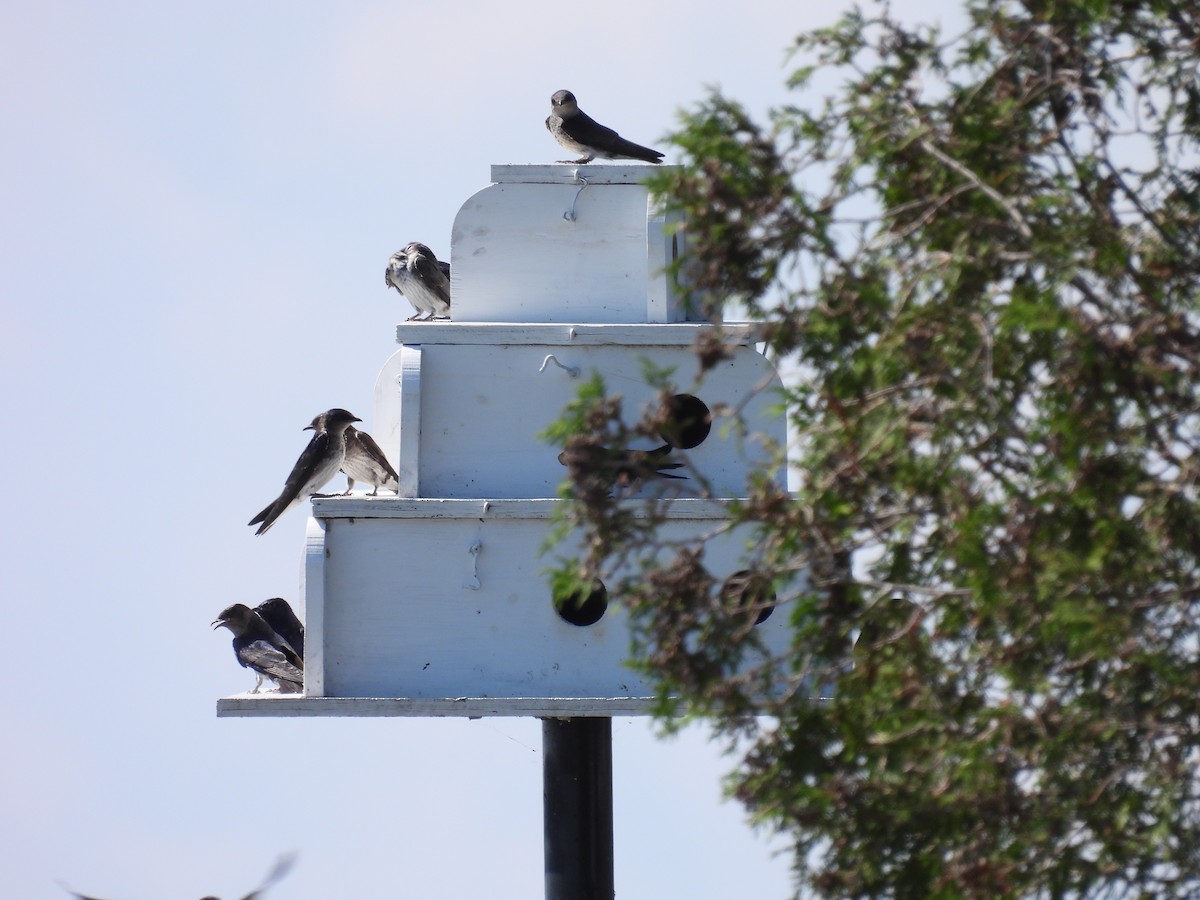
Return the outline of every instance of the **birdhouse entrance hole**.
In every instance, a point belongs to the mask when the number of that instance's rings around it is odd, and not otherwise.
[[[608,606],[607,589],[601,580],[594,579],[591,588],[585,594],[581,588],[554,595],[553,601],[556,612],[564,621],[577,626],[589,626],[595,624],[604,616]]]
[[[660,436],[673,447],[680,449],[692,449],[705,441],[711,432],[712,415],[708,406],[699,398],[689,394],[675,394],[667,400],[663,412],[664,423],[660,428]]]

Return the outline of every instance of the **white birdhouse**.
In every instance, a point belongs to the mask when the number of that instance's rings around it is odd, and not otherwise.
[[[400,493],[315,499],[308,531],[301,602],[306,628],[305,694],[223,698],[220,715],[612,715],[650,712],[652,687],[627,665],[631,636],[620,598],[599,588],[582,621],[570,622],[557,612],[547,570],[571,545],[543,552],[566,469],[541,435],[563,412],[584,380],[598,373],[631,424],[661,395],[646,366],[667,370],[684,409],[716,414],[711,428],[669,451],[685,479],[646,479],[622,501],[640,510],[653,498],[672,497],[661,536],[676,540],[714,531],[724,521],[723,500],[744,495],[748,475],[766,463],[766,449],[723,421],[720,410],[735,410],[748,427],[782,446],[786,437],[775,369],[754,347],[752,326],[724,326],[731,353],[701,378],[692,345],[706,323],[690,322],[663,269],[680,250],[681,240],[639,180],[649,171],[640,165],[493,166],[492,184],[465,201],[455,220],[451,244],[451,321],[407,322],[397,326],[398,351],[386,361],[377,380],[371,432],[400,474]],[[703,563],[719,584],[742,569],[750,533],[733,530],[709,541]],[[791,636],[788,611],[782,608],[756,626],[771,651],[783,653]],[[624,573],[607,574],[613,586]]]

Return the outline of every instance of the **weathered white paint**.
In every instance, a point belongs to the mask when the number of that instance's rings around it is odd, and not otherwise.
[[[631,425],[659,401],[659,391],[645,367],[674,369],[673,390],[696,395],[715,412],[724,409],[704,444],[672,455],[693,468],[677,471],[688,480],[647,482],[643,489],[655,494],[665,486],[688,497],[699,493],[703,476],[715,497],[734,497],[746,494],[748,476],[769,459],[764,436],[782,446],[787,428],[779,409],[779,379],[771,364],[751,347],[740,346],[701,378],[695,353],[686,345],[582,344],[578,346],[522,344],[421,344],[421,420],[419,428],[395,424],[401,409],[384,395],[373,419],[383,436],[399,433],[404,447],[379,441],[401,474],[418,469],[419,496],[454,498],[555,497],[567,471],[557,460],[559,449],[540,438],[576,395],[582,380],[598,373],[609,392],[622,395],[624,420]],[[381,380],[392,380],[403,367],[406,348],[385,365]],[[579,379],[553,364],[541,368],[550,353],[564,366],[580,370]],[[651,449],[657,442],[647,439],[639,449]],[[418,450],[408,437],[419,434]]]
[[[688,316],[670,288],[662,266],[679,242],[666,232],[662,213],[642,182],[649,167],[632,165],[595,166],[509,166],[493,168],[493,183],[467,200],[455,218],[451,239],[452,318],[463,321],[494,322],[637,323],[686,320]]]
[[[637,698],[651,696],[653,687],[627,666],[630,633],[625,609],[613,593],[607,613],[593,626],[575,626],[563,620],[555,610],[546,569],[578,546],[542,553],[554,501],[526,501],[528,516],[519,516],[521,501],[508,501],[496,516],[466,501],[444,509],[442,516],[420,516],[420,501],[333,500],[320,501],[324,541],[310,541],[306,565],[310,623],[313,597],[320,593],[326,598],[319,631],[310,626],[306,638],[306,692],[309,696],[395,698],[434,700],[453,698]],[[659,530],[668,543],[710,534],[703,563],[718,584],[741,567],[753,534],[747,528],[724,534],[711,504],[697,504],[676,512]],[[790,639],[789,600],[782,596],[779,608],[754,631],[772,652],[783,653]],[[624,568],[604,579],[615,588],[617,578],[633,569]],[[463,573],[474,573],[476,584],[467,583]],[[405,515],[387,515],[399,506]]]
[[[500,499],[401,498],[383,494],[374,497],[360,494],[345,496],[340,495],[316,498],[312,501],[313,515],[319,519],[344,518],[402,518],[428,520],[445,518],[456,519],[551,519],[560,509],[560,501],[554,498]],[[640,518],[653,514],[669,520],[721,520],[726,516],[729,500],[676,498],[668,504],[657,504],[653,509],[642,500],[626,499],[619,502],[620,508]]]
[[[422,367],[423,351],[420,345],[405,345],[396,355],[399,364],[397,404],[387,407],[392,414],[386,421],[376,416],[375,421],[382,424],[385,433],[397,435],[399,445],[397,454],[391,458],[397,459],[398,495],[402,497],[415,497],[420,495],[420,464],[422,423],[423,371]]]
[[[744,496],[749,476],[768,459],[767,443],[784,444],[787,427],[778,407],[780,380],[770,362],[753,348],[759,331],[747,323],[721,326],[730,355],[701,377],[692,345],[713,326],[689,321],[661,270],[679,251],[685,234],[659,210],[641,182],[647,166],[494,166],[493,184],[467,201],[455,222],[452,244],[453,322],[405,322],[396,327],[400,349],[384,364],[376,383],[372,433],[400,474],[400,493],[315,499],[307,536],[301,589],[306,628],[306,696],[241,695],[219,701],[219,716],[454,715],[617,715],[650,713],[651,686],[627,666],[631,627],[616,595],[600,622],[580,628],[563,620],[554,609],[546,568],[579,550],[579,535],[545,552],[566,471],[540,434],[561,415],[584,379],[598,373],[609,392],[621,395],[623,420],[631,424],[658,400],[660,387],[648,370],[667,371],[668,391],[696,395],[717,415],[709,437],[693,449],[671,451],[687,480],[649,479],[623,502],[635,514],[666,511],[658,536],[679,545],[709,535],[702,560],[717,584],[746,564],[754,540],[751,529],[728,530],[723,499]],[[768,653],[787,652],[791,604],[785,596],[775,613],[753,631]],[[610,589],[634,567],[605,574]]]
[[[613,345],[629,347],[668,346],[686,347],[693,345],[702,334],[714,331],[713,326],[706,323],[675,323],[663,325],[625,323],[613,325],[583,324],[572,325],[524,322],[484,323],[458,321],[450,322],[432,321],[402,322],[397,325],[397,343],[404,345],[450,344],[572,345],[576,346]],[[755,323],[725,323],[720,326],[721,341],[728,346],[749,346],[761,340],[762,325]]]
[[[490,181],[495,184],[538,184],[579,185],[579,178],[583,177],[592,185],[640,185],[648,175],[672,169],[668,166],[651,167],[634,163],[615,163],[603,162],[596,164],[575,165],[569,164],[499,164],[490,166]]]
[[[320,697],[324,692],[324,643],[319,637],[324,633],[326,603],[324,571],[316,562],[323,553],[325,537],[325,520],[311,517],[307,521],[305,540],[305,553],[301,568],[301,576],[299,606],[295,611],[305,625],[305,691],[309,696]]]
[[[343,698],[303,697],[293,694],[245,693],[217,700],[218,717],[276,717],[280,716],[355,717],[401,716],[478,718],[495,716],[516,717],[604,717],[646,715],[652,712],[656,701],[652,698],[481,698],[468,697],[430,700],[402,698]]]
[[[647,287],[647,323],[662,324],[698,317],[690,314],[683,303],[669,277],[665,277],[670,267],[686,250],[686,233],[682,214],[677,212],[651,212],[648,219],[647,250],[647,269],[649,276]]]

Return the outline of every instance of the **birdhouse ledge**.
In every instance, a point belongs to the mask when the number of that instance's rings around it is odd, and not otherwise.
[[[630,426],[649,413],[660,423],[658,435],[611,447],[613,489],[630,511],[667,510],[657,527],[664,546],[684,546],[701,538],[716,602],[734,598],[757,536],[749,525],[730,525],[725,511],[787,441],[778,371],[755,346],[762,334],[755,323],[712,324],[687,307],[667,272],[684,250],[683,219],[664,211],[643,180],[665,166],[568,165],[492,166],[492,182],[461,205],[451,236],[449,321],[413,321],[397,325],[398,348],[379,370],[370,433],[396,472],[396,492],[314,499],[307,534],[300,599],[306,623],[302,696],[236,695],[217,702],[220,716],[608,716],[652,713],[654,683],[628,664],[632,628],[619,585],[639,571],[630,559],[602,574],[584,596],[565,595],[550,570],[582,552],[586,536],[577,529],[546,550],[567,469],[559,448],[543,438],[593,376],[620,399],[620,416]],[[756,654],[787,652],[792,585],[780,585],[754,622]],[[694,349],[698,336],[717,332],[727,352],[702,364]]]

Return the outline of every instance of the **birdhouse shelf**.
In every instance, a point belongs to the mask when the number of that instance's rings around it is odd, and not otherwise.
[[[666,403],[662,445],[611,448],[653,462],[617,488],[623,505],[637,516],[666,511],[658,533],[670,545],[709,535],[702,561],[722,599],[746,567],[755,537],[748,529],[727,527],[726,509],[787,438],[774,367],[755,347],[754,325],[690,323],[663,270],[678,251],[682,232],[662,214],[643,183],[646,165],[493,166],[491,184],[465,202],[455,221],[451,247],[451,321],[407,322],[397,326],[398,349],[379,371],[370,431],[399,474],[400,492],[313,499],[304,558],[301,604],[307,628],[303,695],[243,695],[218,701],[221,716],[493,715],[598,716],[650,713],[654,686],[628,664],[632,631],[616,585],[634,569],[607,571],[581,606],[556,599],[548,570],[582,546],[578,533],[547,547],[567,469],[543,434],[594,375],[621,400],[621,416],[628,424]],[[791,637],[786,591],[762,605],[753,634],[767,652],[782,653]],[[702,372],[693,345],[704,332],[719,334],[727,353]]]
[[[573,622],[575,609],[558,610],[547,568],[560,555],[578,549],[569,543],[543,555],[546,532],[559,500],[384,500],[350,497],[315,500],[307,541],[304,588],[307,628],[304,695],[252,696],[222,700],[224,715],[629,715],[650,713],[654,704],[653,686],[628,665],[630,634],[626,613],[615,595],[583,621]],[[661,535],[667,541],[683,540],[713,529],[724,517],[723,502],[678,499],[667,508]],[[751,534],[735,530],[710,540],[703,558],[719,592],[741,570]],[[787,612],[768,608],[755,634],[772,653],[784,652],[791,635]],[[647,511],[645,501],[626,502],[635,514]],[[627,572],[616,570],[611,583]]]

